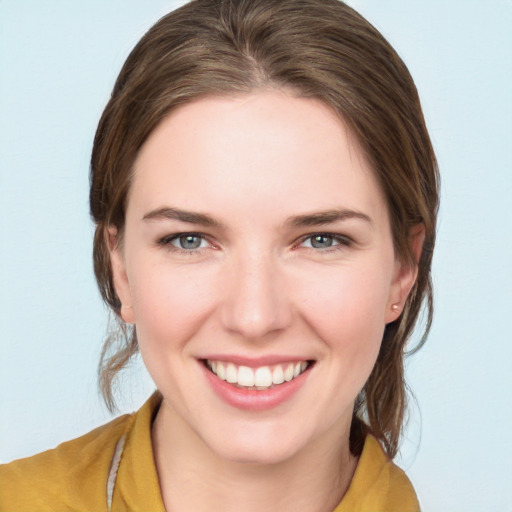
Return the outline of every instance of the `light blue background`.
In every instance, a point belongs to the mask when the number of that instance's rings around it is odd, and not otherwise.
[[[420,406],[414,406],[400,461],[415,485],[425,511],[470,512],[512,510],[512,12],[511,0],[429,0],[354,0],[349,2],[381,30],[403,57],[416,80],[441,169],[443,187],[437,253],[434,265],[437,313],[428,344],[409,361],[408,376]],[[19,0],[0,0],[0,319],[2,327],[0,373],[0,461],[6,461],[38,452],[85,432],[110,419],[97,394],[96,366],[108,318],[95,287],[91,261],[92,227],[88,217],[88,163],[95,127],[117,74],[130,49],[151,24],[177,4],[170,0],[91,0],[87,2]],[[134,411],[151,392],[152,384],[137,362],[123,380],[122,411]]]

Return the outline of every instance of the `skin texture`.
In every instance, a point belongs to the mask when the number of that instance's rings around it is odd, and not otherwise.
[[[316,100],[295,97],[283,91],[260,91],[243,97],[201,99],[177,109],[156,128],[142,148],[135,163],[135,177],[129,196],[124,234],[121,240],[113,227],[109,232],[115,283],[125,322],[135,323],[142,357],[164,400],[154,425],[155,457],[166,507],[170,510],[277,510],[332,510],[347,489],[358,461],[348,451],[348,438],[354,400],[368,378],[377,357],[385,324],[396,319],[415,278],[415,271],[395,258],[386,202],[358,144],[341,119]],[[203,360],[220,356],[224,359],[274,357],[289,361],[314,360],[299,389],[280,405],[261,411],[244,410],[226,403],[214,392],[205,375]],[[346,211],[362,215],[306,227],[288,219],[325,211]],[[208,215],[217,222],[209,226],[155,215],[160,208],[172,208]],[[174,234],[198,233],[204,236],[196,250],[182,249]],[[320,233],[332,236],[322,248],[314,248],[310,237]]]

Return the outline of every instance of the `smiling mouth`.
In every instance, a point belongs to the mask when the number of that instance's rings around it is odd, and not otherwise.
[[[240,388],[255,390],[267,390],[293,380],[310,368],[315,363],[312,361],[300,361],[254,368],[250,367],[222,361],[204,360],[205,366],[215,375],[221,380]]]

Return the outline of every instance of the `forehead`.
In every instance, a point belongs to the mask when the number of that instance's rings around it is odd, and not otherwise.
[[[138,209],[152,209],[169,203],[186,209],[226,211],[255,211],[271,204],[275,210],[292,215],[295,209],[310,210],[332,208],[365,208],[370,211],[383,207],[384,200],[376,179],[355,137],[344,122],[328,107],[318,100],[295,97],[282,91],[264,91],[236,97],[214,97],[197,100],[174,111],[155,129],[141,149],[135,163],[135,173],[129,203]]]

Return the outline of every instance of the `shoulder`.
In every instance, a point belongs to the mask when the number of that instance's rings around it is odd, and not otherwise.
[[[116,444],[120,437],[128,431],[133,421],[133,415],[124,415],[76,439],[64,443],[55,448],[27,458],[17,460],[5,465],[0,465],[0,510],[5,510],[10,512],[26,510],[50,511],[59,510],[103,510],[106,506],[106,482]]]
[[[420,507],[416,494],[410,481],[403,470],[393,463],[385,454],[377,440],[369,435],[366,439],[361,457],[352,481],[346,494],[335,512],[368,512],[377,510],[381,512],[420,512]]]

